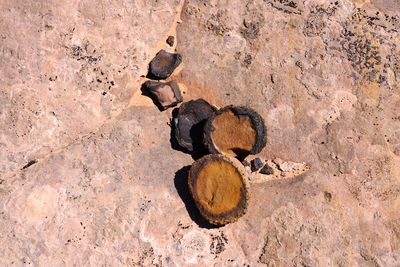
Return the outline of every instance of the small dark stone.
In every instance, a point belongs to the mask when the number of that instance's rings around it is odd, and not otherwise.
[[[182,58],[180,54],[174,53],[170,53],[164,50],[160,50],[150,63],[149,68],[149,72],[148,76],[149,78],[160,79],[165,79],[169,77],[173,72],[180,64],[182,62]]]
[[[161,110],[164,110],[170,107],[176,106],[179,103],[183,101],[183,99],[178,85],[175,81],[171,81],[166,83],[155,81],[148,81],[144,83],[144,88],[146,91],[152,98]]]
[[[33,165],[37,163],[37,160],[30,160],[26,165],[22,167],[22,169],[26,169]]]
[[[258,157],[254,159],[251,162],[251,170],[254,172],[262,168],[263,166],[263,161],[259,158]]]
[[[270,175],[274,173],[273,169],[267,164],[264,165],[264,166],[260,171],[261,174]]]
[[[166,41],[167,44],[172,47],[173,46],[175,41],[175,37],[173,36],[168,36],[167,40]]]
[[[183,103],[180,107],[177,115],[174,120],[175,128],[175,137],[179,145],[189,151],[192,151],[197,148],[201,148],[203,145],[203,131],[204,125],[206,121],[217,109],[211,105],[206,101],[202,99],[196,99],[198,100],[193,100]]]

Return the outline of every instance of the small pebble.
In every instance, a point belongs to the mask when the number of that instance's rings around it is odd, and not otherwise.
[[[260,171],[261,174],[270,175],[274,174],[274,172],[272,168],[267,164],[265,164],[263,168]]]
[[[167,44],[172,47],[173,46],[175,41],[175,37],[173,36],[168,36],[167,40],[166,41]]]
[[[254,159],[251,162],[251,168],[253,172],[257,171],[263,167],[263,161],[259,158],[258,157]]]

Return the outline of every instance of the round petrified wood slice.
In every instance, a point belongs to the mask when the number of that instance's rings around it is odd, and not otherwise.
[[[189,151],[192,151],[200,146],[205,147],[202,145],[203,141],[203,131],[204,125],[206,121],[216,110],[216,108],[203,99],[196,99],[198,100],[193,100],[183,103],[180,107],[177,115],[174,120],[175,124],[175,137],[179,145]]]
[[[204,129],[204,141],[210,153],[220,153],[226,155],[235,156],[243,158],[249,154],[257,154],[265,147],[266,141],[266,128],[262,117],[252,109],[244,107],[227,106],[213,114],[207,122]]]
[[[210,154],[196,161],[192,166],[189,173],[189,188],[195,202],[201,214],[206,220],[215,225],[221,225],[233,222],[243,215],[244,215],[247,209],[250,192],[249,190],[247,173],[242,165],[238,160],[234,158],[216,154]]]

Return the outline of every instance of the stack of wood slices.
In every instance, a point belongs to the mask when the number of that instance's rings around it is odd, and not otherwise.
[[[250,108],[230,106],[218,109],[202,99],[187,102],[182,104],[174,120],[175,136],[179,144],[189,151],[206,149],[209,154],[202,157],[195,162],[190,169],[188,182],[190,192],[202,216],[212,224],[219,225],[234,222],[246,212],[250,195],[249,180],[248,174],[241,162],[247,155],[259,153],[266,144],[266,128],[262,117]]]

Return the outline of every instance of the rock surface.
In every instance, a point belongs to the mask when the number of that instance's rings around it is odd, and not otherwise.
[[[6,1],[0,1],[0,240],[0,266],[7,266],[299,266],[398,266],[400,261],[400,3],[394,0],[291,0],[218,1],[212,0],[108,2],[104,1]],[[201,98],[220,107],[231,104],[251,106],[261,114],[268,129],[268,142],[260,157],[270,160],[276,158],[309,164],[312,169],[294,179],[252,185],[252,194],[247,213],[238,222],[219,228],[207,228],[196,213],[185,188],[188,166],[193,163],[192,157],[171,147],[170,110],[161,113],[140,91],[149,62],[161,48],[182,54],[183,62],[170,78],[178,81],[185,101]],[[170,48],[165,41],[170,34],[176,37],[174,47]]]

